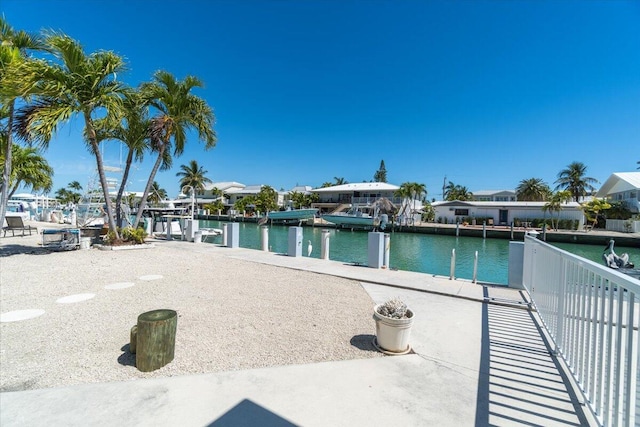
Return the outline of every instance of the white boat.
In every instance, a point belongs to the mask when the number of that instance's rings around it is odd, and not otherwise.
[[[321,217],[326,221],[334,224],[338,227],[345,228],[354,228],[371,229],[380,228],[381,230],[385,229],[388,222],[388,216],[385,214],[380,214],[376,206],[362,206],[354,205],[346,212],[340,212],[328,214],[325,214]]]
[[[299,221],[314,218],[315,214],[317,213],[318,209],[314,208],[308,208],[306,209],[293,209],[281,211],[270,211],[266,216],[267,219],[273,221]]]

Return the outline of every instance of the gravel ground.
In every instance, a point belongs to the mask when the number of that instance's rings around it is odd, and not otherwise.
[[[93,249],[55,252],[41,248],[39,235],[0,238],[0,313],[29,309],[44,309],[46,314],[29,320],[0,323],[0,391],[16,391],[97,382],[105,382],[340,360],[380,357],[370,343],[376,328],[370,314],[374,303],[358,282],[235,259],[209,245],[158,241],[149,249],[110,251]],[[174,309],[178,314],[175,359],[163,368],[149,373],[139,372],[135,367],[135,356],[128,351],[129,332],[140,313],[160,308]],[[63,304],[56,302],[60,298],[87,293],[95,294],[94,298],[80,302]],[[122,289],[104,289],[108,285],[130,281],[135,285]],[[139,278],[146,275],[162,275],[161,279],[145,281]],[[51,224],[31,223],[50,228]]]

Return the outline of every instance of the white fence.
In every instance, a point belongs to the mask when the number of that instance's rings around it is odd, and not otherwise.
[[[581,391],[589,408],[599,424],[605,426],[640,426],[640,381],[638,377],[638,359],[639,355],[638,324],[640,289],[640,281],[547,244],[530,236],[525,236],[523,282],[555,347],[555,352],[564,359]]]
[[[640,233],[640,221],[628,220],[618,220],[606,219],[606,230],[613,231],[629,233]]]

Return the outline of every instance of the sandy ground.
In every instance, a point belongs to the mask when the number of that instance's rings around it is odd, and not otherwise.
[[[339,360],[380,357],[370,343],[375,330],[371,315],[373,302],[358,282],[233,259],[224,251],[214,249],[213,245],[178,242],[155,241],[151,249],[104,251],[93,248],[88,250],[53,251],[40,247],[41,235],[32,236],[0,238],[0,315],[18,310],[41,309],[45,314],[28,320],[0,323],[0,391],[24,390],[96,382],[104,382]],[[128,351],[129,333],[140,313],[161,308],[175,309],[179,315],[174,361],[153,373],[141,373],[135,367],[135,356]],[[62,298],[93,293],[93,298],[71,303],[56,302]],[[109,289],[104,287],[122,283],[134,285],[120,289]],[[30,222],[32,226],[51,228],[51,224]],[[141,280],[147,275],[160,275],[156,280]]]

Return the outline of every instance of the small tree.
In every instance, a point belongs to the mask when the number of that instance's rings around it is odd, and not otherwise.
[[[597,223],[599,215],[606,210],[610,209],[613,206],[604,199],[594,199],[590,201],[581,204],[581,208],[586,216],[587,220],[592,222],[592,226],[594,229]]]
[[[557,231],[558,229],[559,219],[560,213],[562,209],[562,205],[572,199],[572,193],[566,190],[564,191],[560,191],[553,193],[549,200],[543,207],[543,212],[550,212],[551,218],[551,223],[552,227]],[[553,212],[557,212],[557,219],[554,224]]]
[[[278,195],[275,189],[269,186],[262,186],[260,192],[256,195],[255,200],[256,211],[257,210],[261,212],[267,212],[272,211],[277,209],[277,201]]]
[[[380,166],[378,170],[374,175],[373,180],[375,182],[387,182],[387,172],[385,166],[384,160],[381,160]]]

